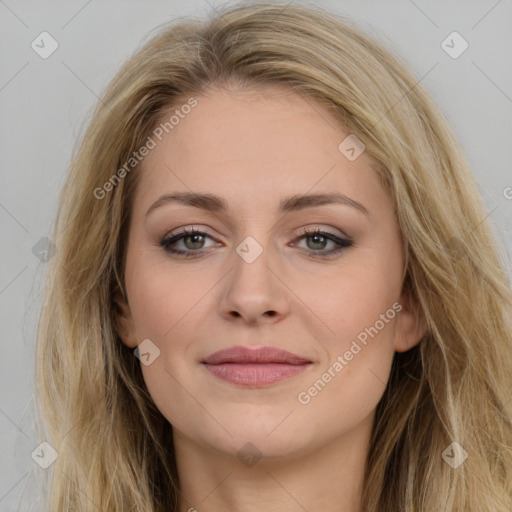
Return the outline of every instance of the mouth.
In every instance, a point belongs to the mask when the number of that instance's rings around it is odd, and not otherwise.
[[[272,347],[263,347],[250,349],[242,346],[236,346],[216,352],[207,357],[201,362],[206,369],[217,378],[240,386],[251,387],[263,387],[298,375],[313,365],[312,361],[292,353]]]

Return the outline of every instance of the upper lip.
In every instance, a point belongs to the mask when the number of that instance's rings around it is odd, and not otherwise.
[[[206,357],[202,362],[208,364],[239,363],[245,364],[256,363],[270,363],[293,364],[300,364],[311,363],[311,361],[290,352],[269,346],[254,348],[250,348],[243,346],[236,346],[220,350]]]

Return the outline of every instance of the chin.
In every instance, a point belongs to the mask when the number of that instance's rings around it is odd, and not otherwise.
[[[308,433],[307,423],[301,421],[299,426],[293,417],[296,412],[291,408],[275,410],[267,414],[256,408],[251,411],[246,409],[243,413],[238,413],[232,416],[228,415],[223,416],[224,421],[233,437],[225,435],[220,439],[216,436],[208,441],[213,447],[230,455],[236,454],[240,458],[246,451],[250,456],[254,450],[256,456],[262,456],[266,458],[278,458],[296,455],[306,450],[313,442],[313,430]],[[210,429],[205,435],[210,438]]]

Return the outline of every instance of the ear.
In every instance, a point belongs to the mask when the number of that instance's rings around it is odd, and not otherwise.
[[[395,331],[395,335],[394,348],[396,352],[406,352],[418,344],[426,332],[426,324],[423,313],[417,301],[414,297],[409,287],[405,284],[399,302],[402,307],[397,316],[397,323]]]
[[[124,344],[128,347],[134,349],[139,345],[135,333],[133,318],[131,312],[127,299],[122,292],[118,292],[114,298],[114,324],[118,335]]]

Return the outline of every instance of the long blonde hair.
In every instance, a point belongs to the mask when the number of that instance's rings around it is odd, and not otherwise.
[[[277,84],[327,105],[349,131],[358,137],[375,160],[382,183],[392,197],[403,240],[405,263],[403,285],[408,288],[428,329],[417,347],[395,356],[388,385],[377,408],[366,471],[363,498],[364,512],[510,512],[512,508],[512,327],[510,319],[512,293],[504,268],[505,253],[493,233],[464,153],[436,105],[398,57],[343,18],[309,5],[243,2],[202,20],[182,19],[164,25],[119,71],[99,101],[69,170],[61,194],[52,234],[57,251],[48,264],[45,297],[38,330],[36,362],[36,394],[41,440],[47,440],[59,454],[52,467],[47,501],[50,512],[158,512],[176,510],[179,488],[172,442],[172,428],[153,403],[145,386],[138,360],[118,337],[116,298],[124,295],[124,260],[131,205],[138,178],[137,165],[109,188],[104,186],[142,145],[169,108],[215,84],[245,87]],[[461,446],[468,458],[456,468],[447,463],[443,454],[453,455]]]

